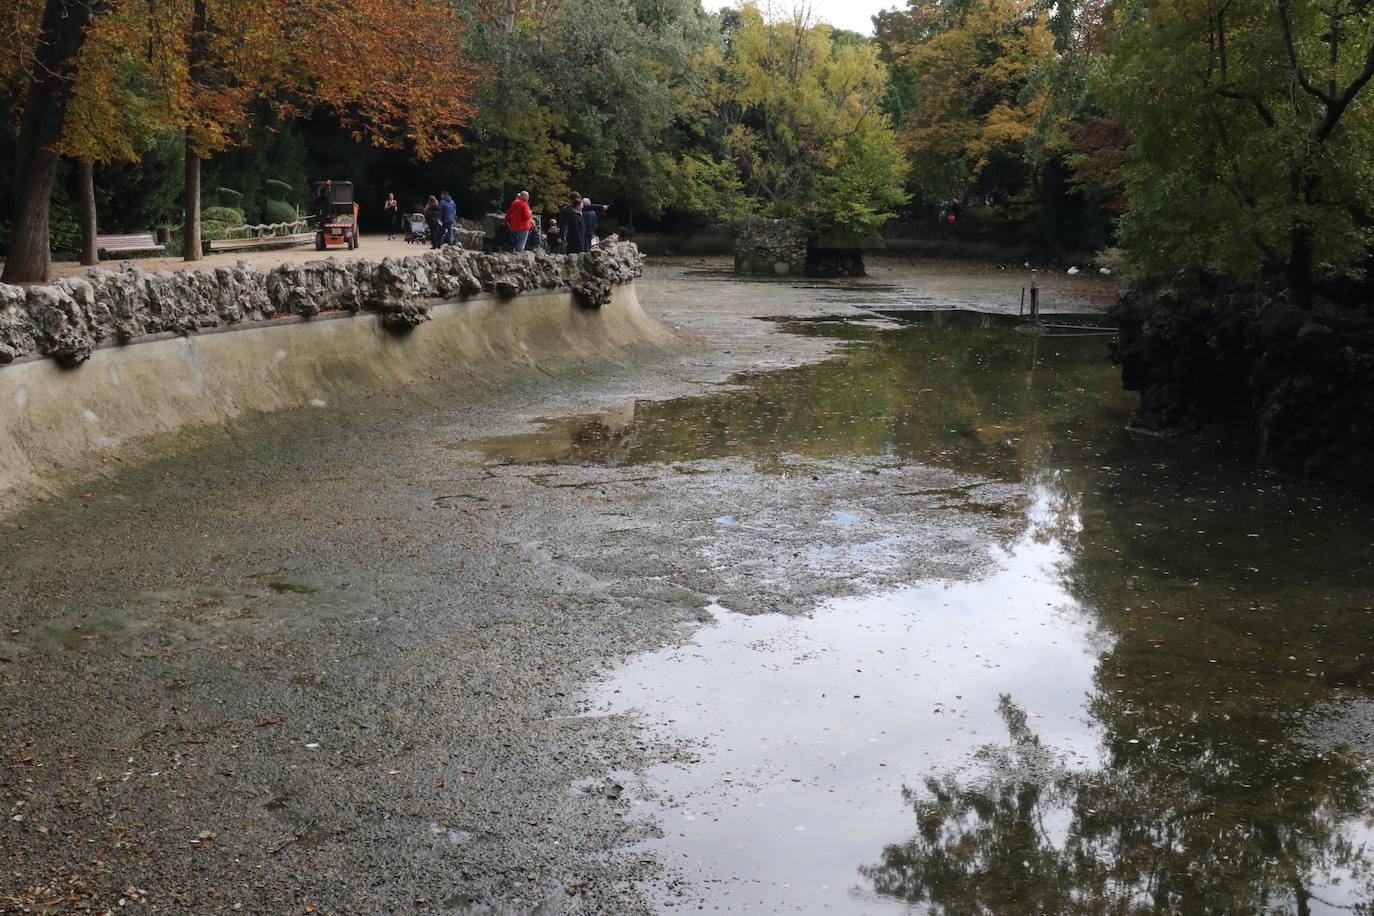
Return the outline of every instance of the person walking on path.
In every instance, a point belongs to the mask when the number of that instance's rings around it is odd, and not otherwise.
[[[457,208],[455,202],[447,191],[443,191],[440,200],[440,206],[444,232],[442,244],[451,245],[454,241],[454,228],[457,217]]]
[[[533,225],[533,218],[531,209],[528,202],[529,198],[529,191],[521,191],[510,205],[505,218],[506,226],[512,232],[513,250],[518,253],[524,251]]]
[[[400,216],[398,203],[393,193],[388,193],[386,200],[383,207],[384,217],[388,231],[388,240],[393,240],[400,223]]]
[[[432,194],[428,199],[423,211],[424,217],[429,230],[432,249],[442,246],[444,229],[442,210],[440,203]]]
[[[583,250],[588,252],[597,239],[598,212],[603,213],[609,209],[609,205],[592,203],[589,198],[582,198],[585,245]]]
[[[581,253],[586,250],[585,244],[586,240],[582,198],[575,192],[571,195],[569,203],[560,210],[561,223],[564,242],[564,251],[569,255]]]

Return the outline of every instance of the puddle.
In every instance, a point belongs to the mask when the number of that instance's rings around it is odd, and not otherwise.
[[[1020,514],[1017,537],[986,545],[996,559],[990,574],[971,580],[924,581],[824,603],[807,616],[737,614],[724,607],[684,645],[630,661],[592,694],[592,714],[627,714],[689,748],[692,762],[659,766],[623,782],[636,810],[664,827],[650,848],[674,876],[652,889],[664,904],[739,912],[1094,913],[1327,913],[1368,911],[1374,898],[1371,690],[1374,680],[1374,520],[1367,500],[1250,470],[1237,447],[1136,437],[1124,430],[1131,406],[1100,337],[1032,338],[996,316],[943,312],[907,316],[898,331],[830,322],[793,322],[787,330],[846,341],[835,360],[740,378],[712,396],[627,405],[598,416],[550,421],[534,433],[479,443],[491,462],[625,466],[658,464],[695,473],[722,461],[785,477],[821,463],[874,472],[872,501],[830,508],[809,536],[816,557],[841,549],[865,566],[882,565],[904,541],[901,530],[877,540],[845,539],[882,501],[904,499],[899,469],[912,465],[950,469],[975,482],[923,494],[932,515],[979,509],[980,480],[1023,488],[1026,499],[996,501],[995,512]],[[735,505],[706,515],[722,543],[752,523]]]
[[[664,765],[645,774],[640,807],[656,816],[669,836],[648,846],[721,890],[709,902],[749,910],[857,912],[863,904],[883,905],[855,865],[877,859],[886,844],[903,840],[912,828],[911,812],[895,802],[925,774],[947,768],[974,773],[968,760],[1003,731],[998,706],[1004,694],[1022,706],[1055,748],[1056,764],[1074,772],[1096,763],[1098,737],[1085,708],[1098,652],[1110,637],[1096,629],[1053,572],[1065,557],[1060,543],[1027,537],[1002,558],[1001,570],[981,582],[925,585],[860,599],[834,601],[807,617],[737,614],[715,605],[716,623],[702,628],[687,646],[644,655],[624,668],[593,696],[592,714],[631,714],[687,739],[700,758],[691,765]],[[990,608],[996,608],[996,631],[989,631]]]

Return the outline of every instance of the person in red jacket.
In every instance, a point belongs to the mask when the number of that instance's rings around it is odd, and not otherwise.
[[[529,191],[521,191],[510,206],[505,218],[507,228],[511,231],[513,239],[513,251],[518,252],[524,252],[533,224],[532,213],[528,202],[529,198]]]

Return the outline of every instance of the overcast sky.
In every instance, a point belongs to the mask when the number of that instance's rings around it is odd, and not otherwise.
[[[868,35],[872,34],[871,16],[883,8],[906,7],[903,0],[837,0],[810,0],[814,19],[827,21],[834,26]],[[729,6],[739,5],[733,0],[703,0],[707,9],[713,11]],[[800,0],[771,0],[774,10],[780,12],[790,11]],[[758,6],[767,10],[770,0],[758,0]]]

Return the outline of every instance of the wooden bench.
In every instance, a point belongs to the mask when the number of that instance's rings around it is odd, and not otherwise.
[[[206,254],[229,251],[244,250],[263,250],[290,247],[314,243],[316,233],[312,231],[303,233],[228,239],[205,240],[201,243]]]
[[[157,243],[151,233],[96,235],[97,256],[102,259],[109,257],[126,257],[138,254],[164,254],[167,246]]]

